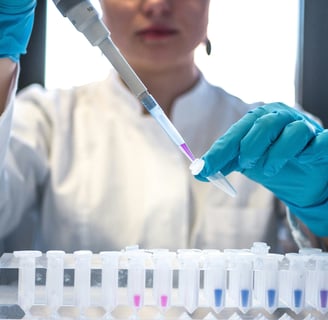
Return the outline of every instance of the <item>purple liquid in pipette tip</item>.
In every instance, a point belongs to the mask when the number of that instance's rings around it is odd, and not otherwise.
[[[180,145],[180,147],[183,153],[187,156],[189,160],[193,162],[195,159],[195,158],[191,151],[187,145],[188,144],[184,143]]]

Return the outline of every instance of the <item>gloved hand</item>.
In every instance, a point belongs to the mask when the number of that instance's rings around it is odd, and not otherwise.
[[[16,62],[19,60],[21,54],[26,53],[26,49],[32,30],[34,18],[34,9],[36,4],[36,0],[0,0],[0,58],[8,57],[9,58]]]
[[[290,208],[291,212],[300,218],[309,228],[315,234],[319,236],[328,236],[328,130],[324,130],[319,124],[302,113],[281,103],[273,103],[256,108],[249,112],[228,130],[226,134],[216,141],[203,157],[205,164],[204,168],[196,178],[203,180],[220,170],[225,176],[233,171],[238,171],[253,180],[261,184],[271,191]]]

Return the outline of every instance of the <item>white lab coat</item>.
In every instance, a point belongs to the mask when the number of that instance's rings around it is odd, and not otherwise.
[[[36,85],[24,90],[15,101],[13,121],[10,114],[13,107],[9,101],[7,108],[0,121],[0,136],[4,140],[12,121],[11,135],[8,148],[1,165],[0,202],[0,236],[6,236],[16,229],[10,240],[14,243],[12,250],[31,247],[42,250],[61,249],[70,252],[79,249],[89,249],[94,251],[123,249],[127,245],[137,244],[144,248],[165,248],[172,249],[192,247],[225,249],[249,247],[253,241],[269,241],[275,227],[272,223],[273,194],[238,173],[230,174],[228,178],[239,194],[236,198],[232,198],[210,184],[198,181],[190,173],[188,160],[171,141],[151,116],[145,115],[138,101],[119,80],[114,70],[106,80],[68,90],[47,91]],[[174,103],[172,121],[196,156],[201,156],[217,138],[253,106],[247,104],[201,78],[198,84]],[[6,149],[6,141],[1,142],[1,153]]]

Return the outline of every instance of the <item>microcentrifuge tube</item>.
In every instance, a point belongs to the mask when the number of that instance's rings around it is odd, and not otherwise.
[[[324,257],[323,254],[319,257],[316,258],[317,281],[317,285],[316,288],[318,300],[317,299],[317,304],[316,308],[323,314],[326,314],[328,311],[328,271],[327,273],[328,267],[328,260],[327,253],[325,253]]]
[[[306,299],[308,303],[318,310],[323,314],[326,314],[328,311],[328,253],[323,251],[322,253],[318,253],[311,256],[309,258],[314,264],[312,268],[308,268],[307,272],[306,287]]]
[[[227,269],[225,255],[218,250],[206,250],[204,253],[204,293],[209,306],[217,313],[221,311],[225,306],[226,288],[227,274],[226,267]]]
[[[314,307],[319,310],[324,314],[325,313],[324,308],[325,303],[324,301],[325,299],[321,300],[322,303],[319,302],[320,298],[319,299],[320,294],[318,290],[319,287],[325,286],[325,277],[321,278],[320,274],[321,272],[321,267],[319,267],[324,260],[321,260],[321,257],[328,257],[328,252],[323,253],[321,249],[317,248],[301,248],[299,251],[299,255],[302,255],[307,266],[307,272],[306,281],[305,288],[306,286],[305,297],[306,303]],[[324,294],[320,297],[324,298]],[[321,291],[322,294],[325,291]]]
[[[35,259],[43,254],[39,251],[27,250],[25,251],[14,251],[13,253],[15,257],[19,259],[19,263],[18,288],[18,304],[25,313],[26,317],[29,313],[29,311],[35,301],[35,281],[36,263]]]
[[[274,254],[270,254],[269,251],[270,247],[264,242],[254,242],[250,250],[253,255],[254,253],[254,267],[253,265],[254,273],[254,299],[265,309],[270,313],[272,313],[278,308],[279,300],[279,262],[283,260],[284,255]]]
[[[173,269],[172,261],[176,253],[165,250],[157,250],[153,252],[154,269],[153,272],[153,292],[157,307],[163,312],[170,308],[171,304],[172,287]]]
[[[265,310],[272,314],[279,306],[279,262],[283,259],[283,255],[273,254],[268,254],[262,255],[255,256],[254,261],[254,297]]]
[[[234,306],[238,307],[241,311],[245,313],[251,308],[252,304],[253,273],[253,255],[247,252],[236,252],[233,254],[228,253],[230,262],[229,261],[229,266],[229,295],[232,299],[234,303]]]
[[[200,274],[199,257],[201,253],[200,251],[191,249],[179,249],[178,252],[178,259],[180,264],[179,275],[179,293],[180,301],[185,308],[190,313],[194,312],[198,306],[199,300],[200,278]]]
[[[102,261],[102,278],[101,283],[102,293],[102,305],[106,312],[110,312],[117,306],[118,292],[118,274],[119,260],[121,253],[117,251],[104,251],[99,253]]]
[[[86,308],[90,307],[90,292],[91,270],[91,264],[92,252],[88,250],[78,250],[73,253],[75,261],[74,285],[75,305],[79,308],[82,313],[84,313]]]
[[[64,268],[64,260],[65,252],[58,250],[52,250],[46,252],[47,260],[47,269],[46,286],[46,290],[47,304],[54,315],[56,314],[59,307],[63,305],[63,290]]]
[[[142,250],[139,249],[127,251],[128,259],[128,282],[127,286],[128,294],[128,302],[131,307],[136,311],[137,311],[143,306],[144,302],[145,280],[145,267],[146,253]]]
[[[287,296],[283,298],[288,301],[287,302],[288,307],[292,310],[297,314],[301,312],[305,305],[305,288],[306,270],[304,260],[304,256],[293,253],[287,253],[286,256],[289,262],[288,277],[288,288],[286,292]]]
[[[211,183],[225,192],[232,197],[235,197],[237,193],[235,189],[233,187],[221,172],[220,171],[215,174],[207,177],[206,177]],[[202,159],[195,159],[191,164],[189,168],[190,168],[192,174],[195,175],[199,174],[203,168],[206,162]]]

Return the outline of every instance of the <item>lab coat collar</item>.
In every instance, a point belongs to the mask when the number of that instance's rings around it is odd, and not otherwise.
[[[173,109],[178,107],[180,105],[202,105],[203,101],[204,98],[208,99],[209,89],[210,88],[209,84],[202,73],[200,73],[199,79],[192,89],[191,89],[180,96],[175,100],[173,105]]]

